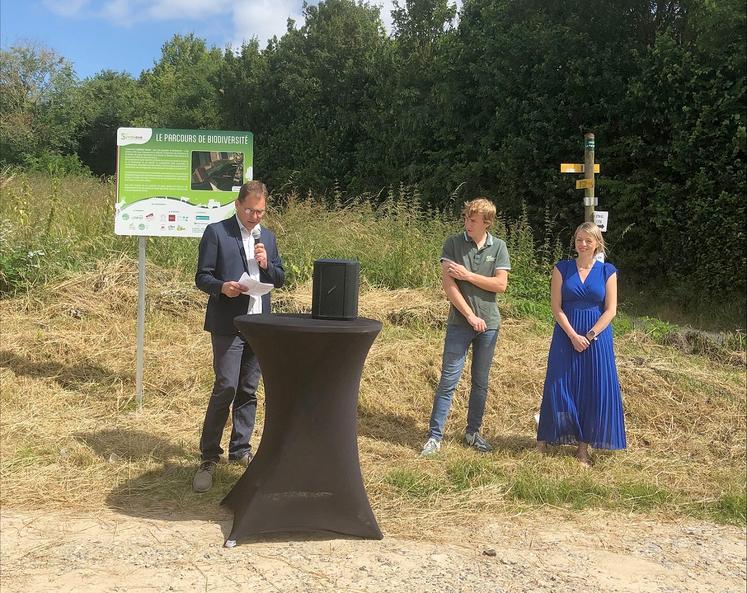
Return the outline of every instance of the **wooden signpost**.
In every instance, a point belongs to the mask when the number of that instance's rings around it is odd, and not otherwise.
[[[584,136],[584,164],[572,163],[562,163],[560,166],[560,173],[582,173],[584,177],[576,181],[576,189],[584,189],[584,220],[587,222],[594,222],[595,218],[594,213],[598,200],[595,196],[595,174],[600,172],[600,163],[594,163],[595,141],[594,133],[586,133]]]

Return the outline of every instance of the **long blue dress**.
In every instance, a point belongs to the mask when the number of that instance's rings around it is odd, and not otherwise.
[[[537,440],[555,444],[589,443],[592,447],[602,449],[624,449],[626,445],[622,400],[614,354],[612,329],[611,325],[604,329],[584,352],[576,352],[569,338],[556,322],[551,342],[537,434]],[[584,282],[580,278],[575,260],[561,260],[556,265],[563,278],[561,294],[563,311],[577,334],[585,335],[603,313],[607,279],[618,271],[612,264],[595,261]]]

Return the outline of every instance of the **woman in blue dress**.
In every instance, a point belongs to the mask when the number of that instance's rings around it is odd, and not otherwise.
[[[578,444],[576,459],[585,466],[591,465],[588,447],[603,449],[624,449],[626,445],[622,400],[614,355],[612,329],[609,324],[616,315],[617,299],[617,269],[611,264],[596,260],[596,254],[605,252],[604,240],[598,227],[592,223],[583,223],[574,232],[574,246],[578,255],[576,259],[558,261],[554,268],[551,283],[551,303],[553,315],[556,321],[551,342],[537,434],[537,447],[540,452],[545,452],[547,444]]]

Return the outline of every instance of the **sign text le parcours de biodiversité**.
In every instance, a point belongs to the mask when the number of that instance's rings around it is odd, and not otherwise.
[[[138,128],[119,128],[117,132],[117,200],[115,210],[115,235],[201,237],[206,225],[233,216],[235,200],[241,184],[252,179],[253,167],[253,136],[251,132]]]

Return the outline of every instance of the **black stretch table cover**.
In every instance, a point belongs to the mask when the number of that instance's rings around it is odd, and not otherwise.
[[[325,531],[373,539],[383,538],[370,506],[361,475],[357,444],[357,404],[362,368],[369,349],[382,327],[381,322],[363,318],[347,321],[319,320],[306,315],[269,315],[240,315],[233,322],[257,355],[262,372],[265,388],[265,421],[263,433],[256,455],[245,472],[221,503],[234,511],[234,521],[229,541],[272,532]]]

